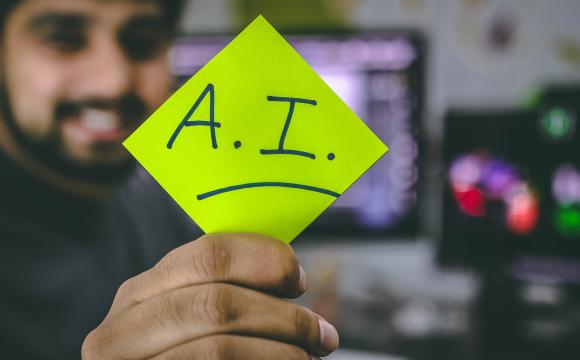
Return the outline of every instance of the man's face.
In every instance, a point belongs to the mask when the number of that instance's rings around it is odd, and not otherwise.
[[[128,162],[129,156],[120,144],[139,124],[149,114],[164,101],[171,86],[171,79],[167,68],[168,31],[163,31],[161,10],[157,2],[147,1],[83,0],[25,0],[8,16],[1,48],[0,88],[4,90],[9,109],[6,120],[19,143],[39,158],[67,169],[93,170],[118,167]]]

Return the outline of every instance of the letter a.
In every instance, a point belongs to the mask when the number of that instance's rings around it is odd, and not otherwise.
[[[216,133],[216,128],[220,128],[221,124],[215,121],[214,113],[215,93],[213,84],[208,84],[207,86],[183,119],[180,123],[168,142],[167,147],[168,149],[172,149],[174,143],[184,127],[197,126],[208,126],[210,129],[212,144],[212,148],[217,149],[218,147]],[[209,121],[194,121],[190,120],[195,111],[208,94],[210,95],[210,117]]]

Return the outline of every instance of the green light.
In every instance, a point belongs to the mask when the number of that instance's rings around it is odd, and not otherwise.
[[[559,233],[565,236],[571,237],[580,235],[580,209],[576,207],[569,206],[565,206],[558,209],[555,214],[555,225]]]
[[[552,109],[545,113],[541,121],[542,126],[547,135],[551,137],[554,140],[560,140],[564,138],[569,136],[573,130],[574,123],[572,118],[569,112],[564,109],[560,107],[557,107]]]

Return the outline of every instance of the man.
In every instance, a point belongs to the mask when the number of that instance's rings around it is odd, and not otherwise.
[[[289,246],[261,235],[243,234],[208,235],[189,243],[200,233],[143,171],[138,170],[120,144],[166,97],[172,82],[166,66],[173,25],[177,22],[181,0],[0,0],[0,357],[4,359],[75,359],[81,356],[86,359],[272,359],[307,359],[325,355],[336,349],[339,340],[333,327],[310,311],[282,299],[299,296],[306,291],[306,278]]]

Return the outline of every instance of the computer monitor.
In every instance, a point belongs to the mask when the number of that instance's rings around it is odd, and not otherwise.
[[[445,170],[442,235],[439,248],[439,258],[443,264],[468,266],[486,270],[511,269],[519,277],[535,276],[558,278],[564,281],[580,282],[580,179],[580,136],[577,129],[577,109],[554,104],[531,111],[452,111],[446,116],[444,150]]]
[[[399,235],[412,237],[417,229],[417,220],[419,169],[419,147],[418,134],[423,105],[423,61],[425,50],[421,36],[407,31],[390,32],[344,33],[307,33],[288,35],[287,39],[293,46],[330,86],[390,148],[390,152],[344,194],[306,231],[311,234],[346,235]],[[179,39],[173,53],[173,71],[179,83],[186,81],[232,40],[233,36],[215,35],[194,35]]]

